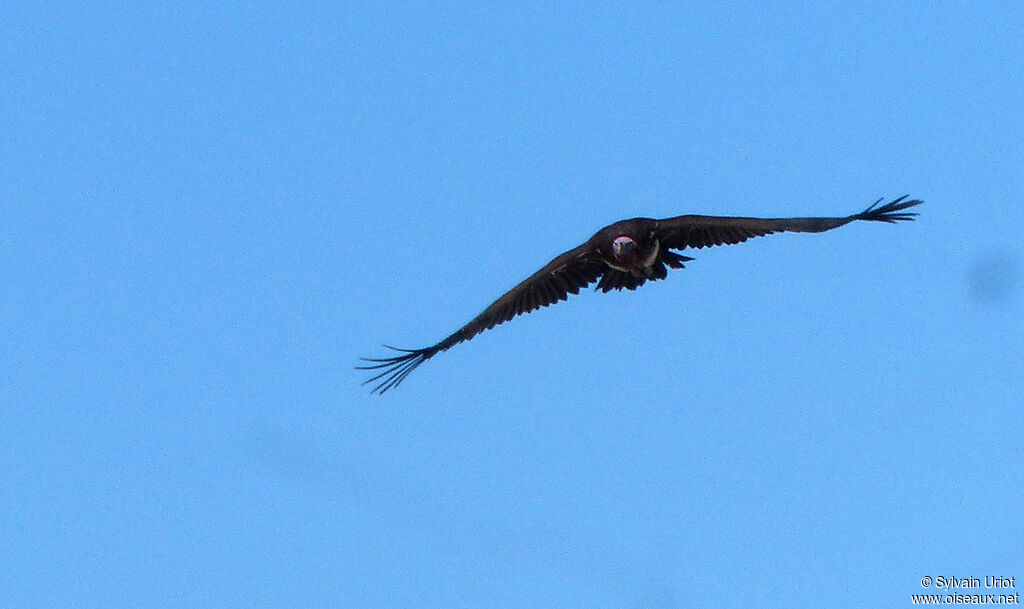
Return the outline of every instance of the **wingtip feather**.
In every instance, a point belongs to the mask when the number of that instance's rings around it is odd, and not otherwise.
[[[905,212],[904,210],[922,204],[923,200],[913,199],[907,200],[909,195],[905,194],[879,207],[878,205],[885,199],[880,199],[874,203],[862,212],[851,217],[858,220],[877,221],[892,223],[903,221],[911,221],[920,214],[916,212]]]
[[[370,384],[380,380],[380,382],[371,389],[371,394],[383,395],[390,389],[396,387],[415,369],[434,354],[433,348],[415,349],[405,349],[384,345],[389,349],[403,353],[401,355],[385,358],[358,358],[363,361],[372,363],[368,365],[355,366],[356,369],[361,370],[379,371],[373,376],[364,381],[362,385]]]

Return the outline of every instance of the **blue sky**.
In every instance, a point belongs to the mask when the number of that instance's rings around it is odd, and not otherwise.
[[[868,607],[909,605],[923,575],[1024,577],[1023,471],[1024,111],[1024,8],[938,3],[710,5],[409,3],[313,5],[21,4],[0,14],[0,277],[5,288],[0,304],[0,604],[12,607]],[[781,235],[697,253],[688,268],[634,293],[585,294],[497,328],[430,361],[384,398],[371,396],[353,365],[385,343],[418,348],[443,338],[548,260],[621,217],[692,213],[765,216],[845,215],[904,192],[925,200],[918,222],[896,226],[859,223],[822,235]]]

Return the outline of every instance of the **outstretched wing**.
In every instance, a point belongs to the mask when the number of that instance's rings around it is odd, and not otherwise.
[[[430,347],[411,350],[385,346],[402,354],[387,358],[361,358],[369,364],[356,367],[363,370],[381,370],[377,374],[363,383],[379,382],[371,391],[381,394],[401,383],[404,378],[422,363],[433,356],[517,316],[567,299],[569,294],[577,294],[579,290],[598,280],[607,267],[600,259],[588,242],[558,256],[534,274],[507,292],[466,325],[440,342]]]
[[[704,216],[698,215],[687,215],[656,221],[655,225],[656,235],[663,247],[674,249],[699,248],[740,243],[750,238],[782,232],[824,232],[857,220],[889,222],[909,221],[919,214],[902,210],[921,204],[920,200],[908,200],[906,195],[879,207],[880,199],[863,212],[845,217],[766,218]]]

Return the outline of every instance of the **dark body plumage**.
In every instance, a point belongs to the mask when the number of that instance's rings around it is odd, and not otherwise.
[[[364,358],[367,364],[358,369],[381,371],[363,384],[378,381],[372,391],[381,394],[401,383],[404,378],[427,359],[514,317],[563,300],[594,282],[602,292],[625,289],[634,290],[646,282],[666,278],[668,268],[681,269],[690,258],[671,251],[740,243],[750,238],[782,232],[824,232],[857,220],[889,222],[908,221],[918,214],[904,211],[923,202],[903,196],[880,207],[881,199],[863,212],[844,217],[762,218],[685,215],[661,220],[636,218],[620,221],[601,229],[585,243],[560,255],[502,296],[466,325],[433,346],[412,350],[387,347],[402,354],[393,357],[376,359]]]

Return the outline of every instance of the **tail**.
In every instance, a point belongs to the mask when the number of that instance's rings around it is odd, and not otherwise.
[[[911,221],[920,214],[913,212],[903,212],[903,210],[916,206],[924,202],[916,199],[906,200],[909,195],[904,195],[878,208],[878,204],[884,199],[880,199],[864,211],[849,217],[849,219],[854,220],[880,221],[882,222],[893,223],[901,221]]]

